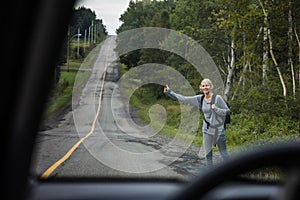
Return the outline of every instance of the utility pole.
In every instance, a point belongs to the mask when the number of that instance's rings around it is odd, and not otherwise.
[[[84,37],[84,52],[85,54],[86,44],[86,40],[87,34],[87,30],[85,28]]]
[[[67,72],[69,72],[69,61],[70,51],[69,53],[70,49],[70,41],[69,43],[70,39],[70,26],[68,26],[67,41]]]
[[[80,35],[80,30],[78,27],[77,40],[77,60],[79,57],[79,49],[80,37],[81,33]]]
[[[94,25],[92,20],[91,31],[91,44],[93,42],[94,32]]]

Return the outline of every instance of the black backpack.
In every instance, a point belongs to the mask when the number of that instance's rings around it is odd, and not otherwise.
[[[224,126],[226,129],[226,124],[229,124],[231,122],[230,113],[230,112],[226,114],[225,119]],[[202,95],[200,101],[199,105],[199,109],[202,110],[202,106],[204,98],[204,95]],[[217,94],[214,94],[212,95],[211,104],[214,104],[215,103],[216,95]],[[204,119],[205,123],[206,121],[207,127],[208,129],[210,124],[205,118],[205,116]],[[227,105],[229,107],[228,103],[226,102],[225,102]]]

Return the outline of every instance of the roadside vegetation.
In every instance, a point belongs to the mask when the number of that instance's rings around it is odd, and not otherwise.
[[[44,114],[44,118],[49,118],[62,109],[66,106],[70,105],[72,97],[73,88],[78,71],[84,61],[85,65],[91,67],[93,63],[96,56],[95,54],[91,53],[93,49],[107,37],[107,33],[105,27],[102,23],[102,20],[96,19],[96,13],[85,7],[81,7],[74,10],[74,15],[72,23],[69,25],[68,32],[66,36],[66,40],[62,48],[61,54],[57,65],[56,70],[55,83],[48,100],[48,105],[46,110]],[[81,81],[84,83],[84,79],[78,80],[77,76],[77,81]],[[93,35],[91,34],[93,31]]]
[[[267,0],[259,0],[255,1],[245,0],[234,3],[224,0],[191,0],[187,1],[183,0],[174,1],[167,0],[165,1],[144,1],[130,2],[129,7],[120,18],[123,23],[116,32],[120,32],[139,27],[153,26],[168,28],[182,32],[200,43],[211,55],[222,73],[225,89],[223,96],[229,104],[232,112],[231,123],[227,127],[227,143],[230,150],[246,144],[257,144],[265,142],[299,138],[300,128],[300,76],[299,43],[298,36],[300,28],[299,4],[288,1],[270,5]],[[62,59],[58,66],[59,73],[45,116],[50,116],[71,101],[74,82],[77,70],[90,51],[106,37],[105,27],[101,25],[102,29],[96,42],[86,46],[81,37],[78,57],[77,42],[76,36],[70,40],[70,48],[69,65],[67,66],[66,52],[67,42],[63,48]],[[146,123],[150,123],[149,110],[155,104],[161,104],[167,111],[167,121],[160,133],[172,137],[177,133],[181,118],[179,103],[163,95],[163,86],[153,84],[138,88],[130,99],[131,104],[137,108],[141,117]],[[144,49],[133,52],[121,57],[123,74],[136,66],[146,63],[153,62],[167,64],[183,74],[195,90],[200,92],[198,87],[202,79],[192,66],[178,56],[152,49]],[[70,28],[70,36],[77,34],[79,29],[86,30],[91,25],[91,21],[97,22],[103,25],[101,20],[96,20],[94,12],[84,7],[74,11],[78,14]],[[194,144],[200,146],[202,142],[201,128],[190,134],[195,134]],[[271,31],[272,35],[267,32],[263,32],[264,28]],[[76,25],[84,20],[86,25]],[[268,11],[269,15],[265,16],[263,11]],[[93,62],[92,55],[88,61]],[[203,120],[200,118],[199,128]],[[282,16],[279,21],[277,16]]]
[[[123,23],[117,31],[118,33],[135,28],[146,27],[160,27],[172,29],[185,34],[197,41],[206,49],[214,60],[221,72],[225,88],[223,96],[230,106],[231,112],[231,122],[227,127],[227,144],[230,151],[234,151],[238,148],[247,148],[247,145],[260,144],[271,141],[298,140],[300,132],[300,42],[299,37],[300,23],[300,4],[293,0],[286,1],[252,0],[233,1],[223,0],[173,0],[155,1],[144,0],[140,1],[131,1],[127,10],[121,15],[120,19]],[[48,107],[44,115],[46,119],[71,103],[74,82],[79,68],[84,60],[92,66],[95,56],[89,52],[108,36],[101,20],[97,20],[95,13],[83,7],[74,11],[75,17],[69,28],[69,34],[63,47],[59,62],[56,67],[55,83],[48,102]],[[163,86],[151,84],[138,88],[130,98],[130,103],[139,110],[139,115],[146,123],[150,123],[149,111],[152,106],[158,104],[163,106],[167,113],[166,123],[160,131],[161,134],[173,137],[177,134],[181,118],[180,104],[163,94]],[[202,78],[189,63],[175,55],[158,50],[150,49],[142,49],[127,54],[120,57],[122,74],[137,66],[147,63],[160,63],[171,66],[185,77],[196,91],[199,91],[199,85]],[[202,146],[202,135],[201,131],[202,115],[200,115],[199,128],[190,134],[194,136],[193,145]],[[98,24],[98,31],[92,40],[87,44],[85,32],[96,24]],[[275,175],[280,174],[274,169],[267,169],[266,175],[275,170]],[[79,44],[76,36],[79,31],[81,36]],[[68,46],[70,51],[68,57],[67,50]]]
[[[168,28],[185,34],[197,41],[204,47],[214,60],[221,73],[225,87],[222,95],[229,104],[232,112],[232,122],[227,127],[227,136],[229,149],[233,149],[242,145],[253,144],[258,144],[271,141],[290,140],[295,140],[299,138],[300,128],[300,47],[299,33],[300,27],[300,4],[293,0],[286,1],[252,0],[233,1],[223,0],[184,0],[144,1],[131,1],[128,8],[121,16],[122,24],[117,31],[118,33],[135,28],[146,27],[159,27]],[[160,133],[173,136],[177,133],[181,118],[179,103],[163,95],[163,86],[152,84],[139,88],[131,98],[131,103],[139,109],[141,117],[149,124],[149,110],[152,105],[159,104],[163,105],[168,114],[167,121]],[[186,78],[196,92],[200,93],[199,85],[202,78],[192,66],[184,60],[175,55],[157,49],[142,49],[122,56],[120,60],[126,67],[128,71],[137,66],[148,63],[161,63],[172,67]],[[202,144],[202,135],[199,128],[194,143],[200,145]]]

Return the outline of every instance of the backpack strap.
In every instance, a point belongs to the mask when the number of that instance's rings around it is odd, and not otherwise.
[[[204,97],[204,93],[201,97],[200,104],[200,110],[202,110],[202,108]]]
[[[200,99],[201,100],[198,99],[199,104],[199,108],[202,112],[202,108],[204,97],[206,95],[203,94]],[[211,104],[214,104],[215,103],[216,95],[217,94],[213,94],[211,98]],[[204,120],[207,125],[207,129],[209,129],[210,124],[206,119],[204,115]]]
[[[201,100],[198,99],[199,104],[199,108],[202,112],[202,108],[204,97],[206,95],[203,94],[200,99]],[[210,124],[206,119],[204,115],[202,116],[204,116],[204,120],[207,125],[207,130],[209,128]]]
[[[211,104],[215,104],[216,94],[213,94],[211,100]]]
[[[197,99],[199,103],[199,109],[202,110],[202,108],[204,97],[206,95],[203,94],[200,99],[199,101],[199,98]],[[215,103],[216,95],[217,94],[213,94],[211,100],[211,104],[214,104]]]

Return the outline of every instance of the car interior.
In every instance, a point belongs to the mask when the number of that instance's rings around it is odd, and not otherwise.
[[[4,46],[3,61],[3,77],[8,72],[11,76],[3,82],[3,86],[8,86],[9,99],[6,93],[3,94],[4,109],[3,116],[5,129],[2,134],[1,149],[4,153],[1,174],[3,197],[10,199],[46,200],[55,199],[86,199],[107,199],[111,200],[122,199],[140,200],[153,199],[177,200],[188,199],[219,200],[295,200],[300,198],[300,161],[298,157],[300,153],[300,146],[298,141],[281,142],[263,145],[238,154],[227,161],[221,163],[210,169],[184,180],[172,177],[156,176],[141,177],[129,171],[125,176],[118,176],[118,170],[113,171],[114,176],[110,176],[109,172],[104,176],[62,176],[58,174],[45,178],[32,172],[31,165],[33,158],[34,147],[39,138],[38,133],[49,94],[51,90],[53,79],[54,67],[58,59],[60,47],[64,42],[76,0],[44,0],[22,1],[10,1],[2,14],[2,20],[6,22],[3,40]],[[278,180],[272,181],[256,178],[257,174],[261,174],[266,169],[277,170]],[[92,158],[87,151],[84,158],[75,158],[80,166],[87,165],[91,168],[99,167],[95,158],[90,164],[86,161]],[[55,145],[47,148],[63,148],[68,149],[76,138],[69,136],[70,142],[66,142],[64,146]],[[72,166],[64,168],[64,164],[58,168],[72,174]],[[54,140],[50,136],[47,140]],[[57,157],[61,156],[57,150]],[[55,163],[55,157],[51,162]],[[246,176],[253,173],[253,176]]]

